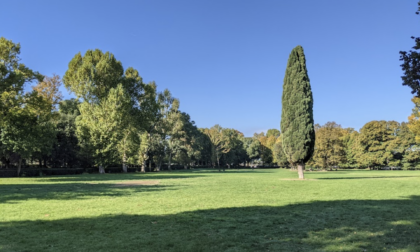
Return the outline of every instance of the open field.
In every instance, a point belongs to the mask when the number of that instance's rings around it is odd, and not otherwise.
[[[297,172],[280,169],[267,170],[227,170],[224,174],[211,170],[196,170],[141,174],[114,174],[0,179],[0,251],[223,251],[420,251],[420,171],[365,171],[306,172],[306,181],[296,181]]]

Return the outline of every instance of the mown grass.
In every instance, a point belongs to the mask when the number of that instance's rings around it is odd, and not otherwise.
[[[305,181],[291,180],[297,177],[297,173],[282,169],[264,170],[228,170],[223,173],[206,169],[144,174],[116,174],[0,179],[0,251],[222,251],[420,251],[420,171],[359,171],[307,172]],[[159,181],[158,185],[146,185],[119,187],[114,185],[128,181]]]

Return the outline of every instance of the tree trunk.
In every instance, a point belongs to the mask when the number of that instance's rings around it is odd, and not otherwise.
[[[100,174],[104,174],[105,172],[105,170],[103,166],[101,165],[99,165],[99,172]]]
[[[144,160],[141,167],[141,172],[144,173],[145,173],[146,161],[147,160]]]
[[[171,171],[172,171],[171,166],[171,160],[172,154],[170,151],[169,155],[168,164],[168,170]]]
[[[127,157],[125,153],[124,152],[123,159],[123,163],[122,168],[124,173],[127,173],[127,166],[126,161],[127,163]]]
[[[153,171],[152,170],[152,161],[153,160],[149,159],[149,172]]]
[[[229,170],[230,168],[230,164],[227,164],[228,168]]]
[[[17,175],[19,178],[21,170],[22,158],[19,158],[17,170]]]
[[[187,169],[188,165],[184,164],[184,169]]]
[[[303,163],[299,163],[297,166],[298,171],[299,179],[304,179],[304,174],[305,164]]]
[[[158,167],[157,165],[156,171],[159,172],[160,172],[162,161],[163,160],[159,160]]]

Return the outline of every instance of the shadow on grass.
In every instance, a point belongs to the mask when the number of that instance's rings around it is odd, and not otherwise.
[[[72,182],[95,181],[103,181],[126,180],[151,180],[174,179],[187,179],[203,177],[207,177],[214,173],[220,174],[227,173],[258,173],[259,171],[263,171],[265,173],[271,173],[274,171],[261,170],[254,170],[238,169],[228,169],[224,172],[217,169],[207,168],[202,168],[198,169],[193,169],[172,171],[170,172],[168,171],[148,173],[123,173],[101,174],[94,174],[72,175],[56,176],[37,178],[32,178],[37,181],[42,182]]]
[[[155,192],[165,190],[174,190],[181,186],[145,185],[117,187],[116,188],[115,183],[100,183],[96,184],[86,183],[66,183],[58,184],[60,183],[52,184],[41,183],[37,184],[12,184],[0,185],[0,203],[18,203],[21,201],[32,199],[43,200],[57,200],[80,199],[86,199],[94,197],[109,196],[123,196],[141,192]]]
[[[315,179],[324,180],[333,180],[350,179],[376,179],[391,178],[389,179],[396,178],[407,178],[420,177],[420,176],[373,176],[369,177],[335,177],[317,178]]]
[[[263,206],[201,210],[162,216],[146,215],[105,215],[93,218],[74,218],[70,219],[6,222],[0,223],[0,251],[168,251],[376,251],[391,250],[420,251],[420,196],[413,196],[407,199],[395,200],[360,200],[322,201],[278,207]]]
[[[174,179],[185,179],[203,177],[203,175],[194,175],[183,173],[161,172],[163,173],[148,173],[144,174],[138,173],[123,173],[117,174],[119,173],[109,174],[95,174],[73,175],[57,176],[51,177],[33,178],[40,182],[71,182],[94,181],[104,181],[127,180],[151,180]]]
[[[276,169],[278,170],[278,168],[274,168],[270,169],[266,168],[267,169],[253,169],[255,170],[250,169],[246,169],[240,168],[242,169],[230,168],[231,169],[225,168],[225,170],[224,172],[222,167],[220,171],[219,172],[218,168],[202,168],[198,169],[192,169],[188,171],[195,174],[200,173],[206,174],[213,173],[256,173],[261,172],[268,173],[272,173],[276,171],[272,171]]]
[[[370,177],[338,177],[320,178],[315,178],[318,179],[328,180],[341,179],[376,179],[391,178],[389,179],[396,178],[411,178],[420,177],[418,176],[374,176]]]

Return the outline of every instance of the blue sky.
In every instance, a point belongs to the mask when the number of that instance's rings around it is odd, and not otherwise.
[[[21,62],[45,75],[58,74],[63,77],[69,62],[76,53],[96,48],[112,52],[125,68],[132,66],[138,70],[146,82],[155,80],[160,90],[167,88],[181,101],[181,110],[189,113],[199,127],[210,127],[215,124],[239,130],[247,135],[280,126],[282,87],[286,64],[290,51],[297,45],[303,46],[307,60],[307,66],[314,97],[314,123],[323,124],[332,120],[346,127],[352,127],[358,130],[366,123],[372,120],[387,120],[406,121],[412,108],[410,88],[401,86],[399,50],[409,50],[414,44],[410,37],[420,35],[418,28],[420,17],[414,14],[417,7],[417,0],[359,0],[347,1],[327,0],[251,1],[247,0],[135,1],[1,1],[0,15],[5,23],[0,28],[0,35],[22,44]],[[63,87],[62,91],[67,99],[72,96]]]

